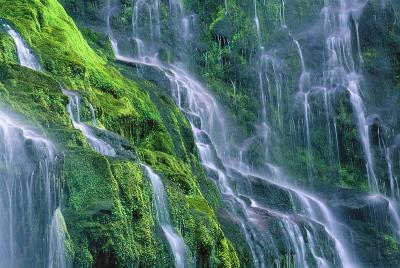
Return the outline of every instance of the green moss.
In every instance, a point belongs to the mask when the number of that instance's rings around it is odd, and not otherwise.
[[[147,150],[141,150],[140,153],[142,159],[151,166],[159,174],[166,179],[165,183],[167,191],[172,219],[174,224],[183,236],[192,251],[196,252],[197,261],[201,263],[205,263],[209,260],[222,267],[239,267],[236,254],[231,244],[225,238],[217,220],[213,209],[202,195],[197,177],[193,176],[190,170],[190,166],[172,157],[160,152],[154,153]],[[224,248],[225,245],[230,245],[230,247]],[[225,259],[221,259],[222,254]]]
[[[91,151],[73,148],[65,152],[64,167],[64,174],[66,186],[66,207],[65,212],[68,229],[75,244],[76,249],[74,259],[75,266],[105,264],[113,266],[127,267],[133,264],[140,266],[144,265],[155,266],[157,261],[163,259],[163,246],[156,240],[153,230],[154,224],[151,212],[151,205],[147,185],[143,179],[143,174],[138,165],[128,161],[111,161]]]
[[[147,95],[139,90],[136,83],[125,78],[102,57],[97,55],[90,47],[71,19],[66,13],[61,5],[56,0],[44,1],[33,1],[19,0],[11,5],[4,3],[0,8],[0,16],[12,22],[25,39],[35,50],[40,57],[45,69],[58,80],[73,89],[79,89],[87,93],[99,116],[99,120],[103,121],[103,125],[109,129],[129,138],[133,141],[141,143],[148,148],[154,147],[160,150],[168,151],[171,147],[172,141],[167,139],[167,135],[161,135],[166,131],[154,106]]]
[[[151,193],[142,171],[140,165],[127,161],[117,161],[112,163],[112,171],[118,183],[119,195],[123,209],[123,214],[129,230],[129,238],[132,242],[132,246],[134,262],[137,266],[148,266],[152,263],[155,267],[157,263],[166,263],[165,254],[169,250],[162,245],[160,240],[155,238],[154,227],[154,222],[152,213],[153,209],[150,197]]]
[[[239,260],[236,254],[231,254],[235,251],[232,245],[228,240],[225,239],[220,241],[220,245],[218,246],[218,250],[217,254],[220,261],[220,262],[217,267],[223,267],[228,268],[239,267]]]
[[[198,185],[193,177],[191,173],[190,167],[187,163],[178,160],[172,156],[161,152],[154,152],[147,150],[140,150],[139,152],[141,159],[147,163],[159,173],[167,178],[172,182],[176,183],[176,185],[186,193],[196,193],[198,190]]]
[[[8,34],[4,32],[0,32],[0,61],[11,62],[16,62],[18,61],[16,48],[13,40]]]

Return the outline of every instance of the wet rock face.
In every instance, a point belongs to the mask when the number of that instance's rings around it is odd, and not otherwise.
[[[252,185],[254,198],[258,201],[265,206],[274,210],[278,210],[287,213],[293,212],[292,202],[290,195],[291,194],[288,190],[272,184],[259,178],[254,177],[250,177],[245,179],[247,179],[249,184],[247,185]]]
[[[374,266],[381,267],[394,267],[399,265],[399,252],[398,243],[395,238],[394,227],[395,223],[391,214],[390,203],[387,197],[362,193],[347,189],[341,189],[332,194],[329,203],[334,209],[338,211],[346,221],[354,248],[356,248],[359,255],[360,261],[364,267],[370,267]]]
[[[367,222],[372,224],[383,231],[387,231],[390,229],[388,225],[390,221],[389,208],[389,203],[386,197],[380,196],[371,196],[370,194],[362,193],[358,193],[351,190],[346,190],[342,189],[333,194],[333,197],[329,200],[329,204],[336,209],[340,211],[346,219],[362,222]]]
[[[96,136],[103,140],[112,146],[116,153],[116,158],[128,159],[133,161],[137,161],[138,159],[134,146],[127,140],[124,138],[112,132],[105,130],[100,129],[95,127],[91,127]]]

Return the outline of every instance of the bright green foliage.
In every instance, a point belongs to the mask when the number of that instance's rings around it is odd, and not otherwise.
[[[15,45],[13,40],[9,35],[4,32],[0,32],[0,61],[15,62],[17,62],[17,55]]]

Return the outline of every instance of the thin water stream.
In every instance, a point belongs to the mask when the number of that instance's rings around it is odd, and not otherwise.
[[[21,65],[29,68],[35,70],[41,70],[41,67],[38,61],[30,48],[26,45],[24,40],[22,38],[19,33],[12,29],[10,25],[3,23],[3,26],[7,32],[13,39],[16,45],[18,57],[19,60]]]
[[[186,267],[188,263],[187,258],[186,245],[182,238],[174,229],[171,223],[168,206],[165,189],[161,179],[149,166],[143,165],[143,167],[147,174],[150,179],[152,185],[153,191],[153,197],[156,209],[157,218],[159,223],[170,246],[173,255],[175,260],[175,267],[180,268]]]
[[[101,154],[106,156],[115,157],[116,153],[113,147],[105,141],[97,137],[94,133],[90,126],[85,123],[81,121],[81,98],[79,94],[75,92],[63,89],[64,95],[68,96],[69,100],[69,104],[67,106],[67,110],[69,114],[73,124],[74,128],[80,130],[94,150]],[[95,115],[94,110],[90,103],[89,107],[91,114],[91,121],[94,126],[92,127],[96,127],[96,119]]]

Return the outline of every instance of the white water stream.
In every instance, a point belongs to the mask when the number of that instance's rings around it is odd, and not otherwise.
[[[103,140],[97,137],[94,133],[92,129],[85,123],[81,121],[81,98],[79,94],[75,92],[67,90],[63,90],[64,95],[68,96],[69,100],[69,104],[67,105],[67,109],[73,124],[74,128],[80,130],[94,150],[101,154],[106,156],[115,157],[116,153],[112,146]],[[93,127],[96,127],[96,119],[93,107],[89,104],[90,111],[92,116],[91,121],[94,125]]]
[[[168,206],[165,189],[161,179],[149,166],[143,165],[143,169],[144,168],[151,182],[153,190],[153,197],[156,209],[157,218],[159,223],[170,246],[175,260],[175,267],[182,268],[186,266],[186,249],[187,247],[181,236],[175,231],[171,224]]]
[[[39,63],[32,51],[25,43],[25,42],[22,38],[19,33],[12,29],[10,25],[3,23],[3,26],[7,32],[13,39],[16,45],[18,57],[21,65],[35,70],[41,70],[40,64]]]

